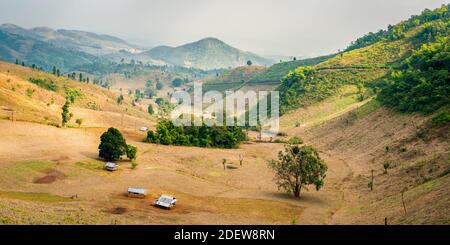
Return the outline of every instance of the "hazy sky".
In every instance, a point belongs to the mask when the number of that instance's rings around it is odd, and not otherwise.
[[[346,47],[353,40],[370,31],[376,31],[381,28],[386,28],[388,24],[396,23],[407,18],[413,14],[418,14],[425,8],[435,8],[450,1],[432,0],[50,0],[0,0],[0,23],[13,23],[24,27],[47,26],[57,29],[76,29],[114,35],[142,45],[153,46],[164,44],[174,46],[194,41],[206,37],[216,37],[238,48],[263,54],[294,55],[310,56],[330,53]]]

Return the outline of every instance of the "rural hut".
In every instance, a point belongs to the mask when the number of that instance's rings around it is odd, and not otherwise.
[[[128,197],[139,198],[144,198],[146,197],[147,193],[146,189],[142,188],[128,188]]]

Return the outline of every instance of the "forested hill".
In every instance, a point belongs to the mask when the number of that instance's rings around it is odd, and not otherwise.
[[[283,113],[296,108],[310,105],[335,94],[345,85],[357,85],[361,93],[361,100],[365,97],[379,95],[378,98],[384,105],[393,107],[403,111],[410,111],[431,112],[449,104],[449,80],[448,71],[450,67],[449,60],[449,15],[448,4],[432,11],[426,9],[420,16],[414,16],[409,19],[376,34],[369,34],[353,43],[348,50],[326,61],[311,67],[300,67],[290,72],[284,79],[279,88],[281,95],[281,109]]]
[[[419,26],[432,21],[442,19],[448,19],[449,15],[448,8],[449,5],[445,5],[440,8],[433,10],[426,9],[419,15],[414,15],[410,18],[395,25],[389,25],[387,30],[380,30],[375,33],[371,32],[351,43],[351,44],[346,51],[350,51],[351,50],[368,46],[380,41],[385,40],[397,40],[401,39],[405,37],[405,33]]]

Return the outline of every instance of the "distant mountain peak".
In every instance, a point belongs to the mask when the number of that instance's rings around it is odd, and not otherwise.
[[[217,38],[213,37],[207,37],[202,39],[201,39],[198,41],[196,42],[215,42],[226,43],[221,40]]]
[[[197,41],[185,44],[177,47],[159,46],[144,53],[156,60],[160,60],[170,64],[181,66],[198,68],[206,70],[244,66],[249,59],[256,65],[266,66],[274,63],[270,60],[249,52],[242,51],[239,49],[233,47],[219,39],[214,37],[207,37]]]
[[[3,28],[12,28],[23,29],[22,27],[9,23],[3,23],[5,24],[1,24],[0,27]]]

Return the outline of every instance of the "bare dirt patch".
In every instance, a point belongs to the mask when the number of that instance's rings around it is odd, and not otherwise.
[[[45,171],[46,175],[42,177],[36,178],[34,179],[33,183],[38,184],[50,184],[58,180],[65,179],[66,177],[67,176],[63,173],[57,170],[53,169],[49,169]]]
[[[112,209],[111,208],[110,213],[113,214],[120,215],[124,214],[128,211],[127,208],[123,207],[116,207]]]

